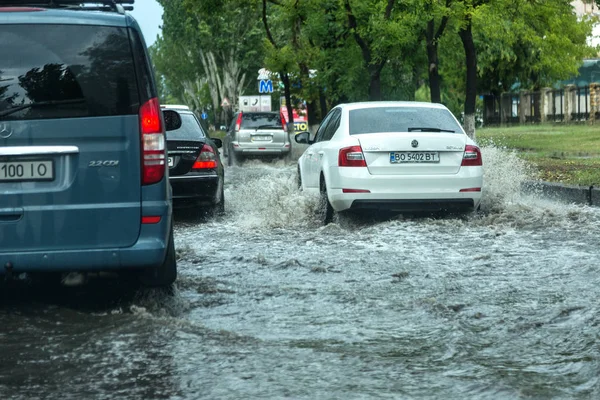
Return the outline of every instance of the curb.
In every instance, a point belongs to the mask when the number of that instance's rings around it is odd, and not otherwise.
[[[569,185],[551,182],[537,181],[526,181],[521,184],[521,191],[526,194],[537,194],[556,201],[594,206],[600,206],[600,187],[596,188],[592,186],[587,186]]]

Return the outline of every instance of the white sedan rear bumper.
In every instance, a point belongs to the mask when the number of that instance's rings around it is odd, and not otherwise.
[[[457,174],[443,175],[371,175],[366,168],[354,167],[336,167],[330,168],[327,181],[329,200],[335,211],[342,211],[350,209],[378,209],[396,211],[421,211],[462,210],[477,209],[481,200],[482,193],[473,191],[465,192],[460,192],[461,189],[481,188],[483,184],[483,171],[481,167],[462,167]],[[368,190],[368,193],[343,193],[343,189]]]

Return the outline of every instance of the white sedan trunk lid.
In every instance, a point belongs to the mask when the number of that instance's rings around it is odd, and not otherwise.
[[[456,174],[460,169],[467,138],[463,133],[439,132],[392,132],[386,133],[357,134],[352,136],[358,139],[363,151],[370,174],[375,175],[403,175]]]

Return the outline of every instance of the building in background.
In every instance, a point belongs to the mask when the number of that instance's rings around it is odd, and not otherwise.
[[[581,17],[585,15],[598,15],[599,11],[598,7],[593,0],[591,1],[577,0],[571,2],[577,16]]]
[[[594,0],[577,0],[571,2],[575,13],[580,19],[586,16],[590,16],[600,17],[600,10],[598,6]],[[588,43],[593,46],[597,46],[600,45],[600,24],[596,24],[592,32],[592,37],[588,38]]]

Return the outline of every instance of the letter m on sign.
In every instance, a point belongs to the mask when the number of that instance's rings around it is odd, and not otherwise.
[[[272,93],[273,91],[273,84],[271,80],[262,80],[260,81],[259,82],[259,93]]]

